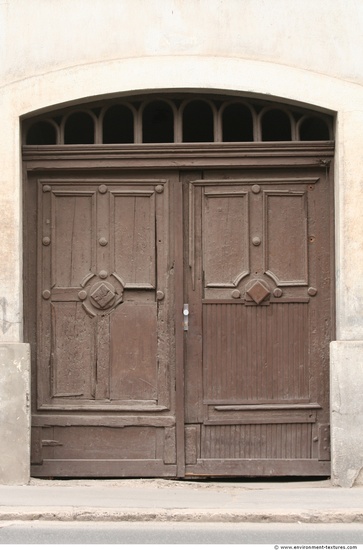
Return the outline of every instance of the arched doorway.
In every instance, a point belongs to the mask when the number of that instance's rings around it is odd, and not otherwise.
[[[329,475],[329,389],[328,346],[333,337],[333,251],[332,119],[321,114],[274,103],[221,95],[168,94],[125,98],[64,109],[24,122],[24,213],[26,337],[33,347],[32,475],[63,477]]]

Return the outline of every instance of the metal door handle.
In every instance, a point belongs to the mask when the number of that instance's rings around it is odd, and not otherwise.
[[[183,327],[184,331],[188,331],[188,324],[189,310],[189,306],[188,304],[184,304],[183,309]]]

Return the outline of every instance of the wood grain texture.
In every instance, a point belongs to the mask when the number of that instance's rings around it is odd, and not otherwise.
[[[228,173],[220,169],[204,171],[203,175],[189,182],[194,191],[188,202],[192,209],[193,233],[194,285],[188,283],[188,298],[194,335],[188,335],[187,355],[192,363],[187,369],[186,417],[191,430],[188,436],[188,455],[198,463],[186,469],[186,475],[235,475],[251,472],[264,473],[299,471],[319,475],[325,467],[316,464],[319,437],[317,426],[329,420],[328,393],[328,351],[332,332],[330,302],[333,298],[331,291],[330,205],[331,187],[326,175],[318,170],[253,171],[232,170]],[[233,257],[234,266],[249,253],[249,271],[238,281],[236,291],[228,288],[228,284],[210,284],[211,279],[207,272],[213,267],[215,273],[227,273]],[[233,209],[244,194],[248,199],[248,224],[241,225],[243,206]],[[268,472],[258,461],[267,459],[282,461]],[[201,451],[197,450],[196,431],[196,424],[201,428]],[[199,261],[198,246],[202,249],[203,264]],[[229,247],[235,248],[235,253],[229,256]],[[246,467],[246,461],[252,461],[255,465]],[[243,253],[237,247],[243,242]],[[328,460],[328,452],[321,457]],[[296,460],[296,471],[291,464]],[[201,392],[203,404],[200,408]]]
[[[82,146],[26,150],[28,212],[26,269],[29,289],[24,289],[29,321],[26,331],[38,354],[38,366],[33,368],[33,400],[34,428],[41,428],[42,449],[35,443],[32,475],[81,476],[326,475],[329,471],[328,451],[323,447],[329,424],[328,375],[328,345],[333,333],[331,320],[333,288],[331,275],[332,189],[326,162],[319,169],[317,161],[322,155],[331,158],[332,144],[253,144],[249,147],[233,144],[116,147]],[[247,287],[261,280],[270,294],[259,304],[247,295]],[[181,306],[189,302],[189,332],[182,333]],[[103,292],[98,305],[89,301],[89,292]],[[112,285],[118,302],[103,302]],[[189,168],[180,175],[185,190],[182,197],[177,166]],[[315,295],[307,293],[309,286],[318,289]],[[238,300],[230,294],[236,288],[240,293]],[[274,295],[275,288],[282,286],[282,295]],[[185,452],[188,466],[184,471]]]
[[[88,465],[90,461],[104,460],[105,471],[97,475],[106,476],[108,460],[119,460],[128,463],[124,475],[131,471],[145,476],[144,468],[156,461],[155,472],[161,473],[163,463],[168,473],[173,472],[166,464],[175,464],[176,449],[175,426],[175,400],[174,301],[173,278],[169,273],[174,261],[174,229],[169,227],[169,177],[146,179],[138,174],[118,178],[76,177],[61,172],[45,179],[36,179],[31,190],[33,205],[37,199],[36,231],[32,237],[32,244],[37,250],[38,263],[33,275],[37,280],[37,369],[34,373],[37,405],[34,409],[34,437],[39,439],[38,426],[44,431],[42,450],[34,438],[34,461],[48,471],[50,459],[54,475],[74,476],[74,459]]]
[[[155,196],[153,191],[129,189],[121,191],[119,190],[112,192],[112,214],[114,222],[113,229],[113,235],[115,266],[115,270],[128,287],[141,286],[155,288],[155,228],[156,224],[155,217]]]
[[[206,286],[213,287],[235,287],[249,271],[248,225],[249,221],[248,212],[248,196],[246,192],[242,192],[228,187],[222,190],[212,187],[204,191],[203,209],[202,213],[203,219],[203,266]]]
[[[302,192],[264,191],[264,217],[265,271],[280,286],[308,285],[308,268],[307,201],[306,192]]]
[[[111,348],[110,383],[110,398],[124,400],[157,400],[157,306],[155,302],[149,303],[126,302],[122,304],[112,313],[111,334],[110,340]]]
[[[308,351],[309,347],[308,318],[308,304],[272,304],[268,307],[247,307],[241,304],[203,304],[204,343],[203,348],[204,396],[206,400],[229,400],[262,403],[268,400],[301,399],[308,398],[309,381],[308,377],[309,367]]]
[[[307,459],[311,458],[312,439],[311,434],[311,424],[252,424],[245,425],[204,426],[202,433],[202,458],[225,459],[264,459],[268,458],[275,459]]]

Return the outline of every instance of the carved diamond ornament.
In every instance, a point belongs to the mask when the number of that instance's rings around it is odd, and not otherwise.
[[[91,294],[91,297],[96,304],[102,309],[106,308],[115,297],[116,295],[114,291],[103,283],[100,283],[96,288]]]
[[[259,304],[266,298],[270,295],[270,292],[265,285],[261,281],[257,280],[257,281],[252,284],[252,286],[245,292],[257,303],[255,304]]]

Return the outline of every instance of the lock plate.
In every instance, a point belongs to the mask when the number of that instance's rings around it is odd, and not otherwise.
[[[189,321],[188,323],[189,317],[189,306],[188,304],[184,304],[183,307],[183,327],[184,331],[188,331],[189,325]]]

